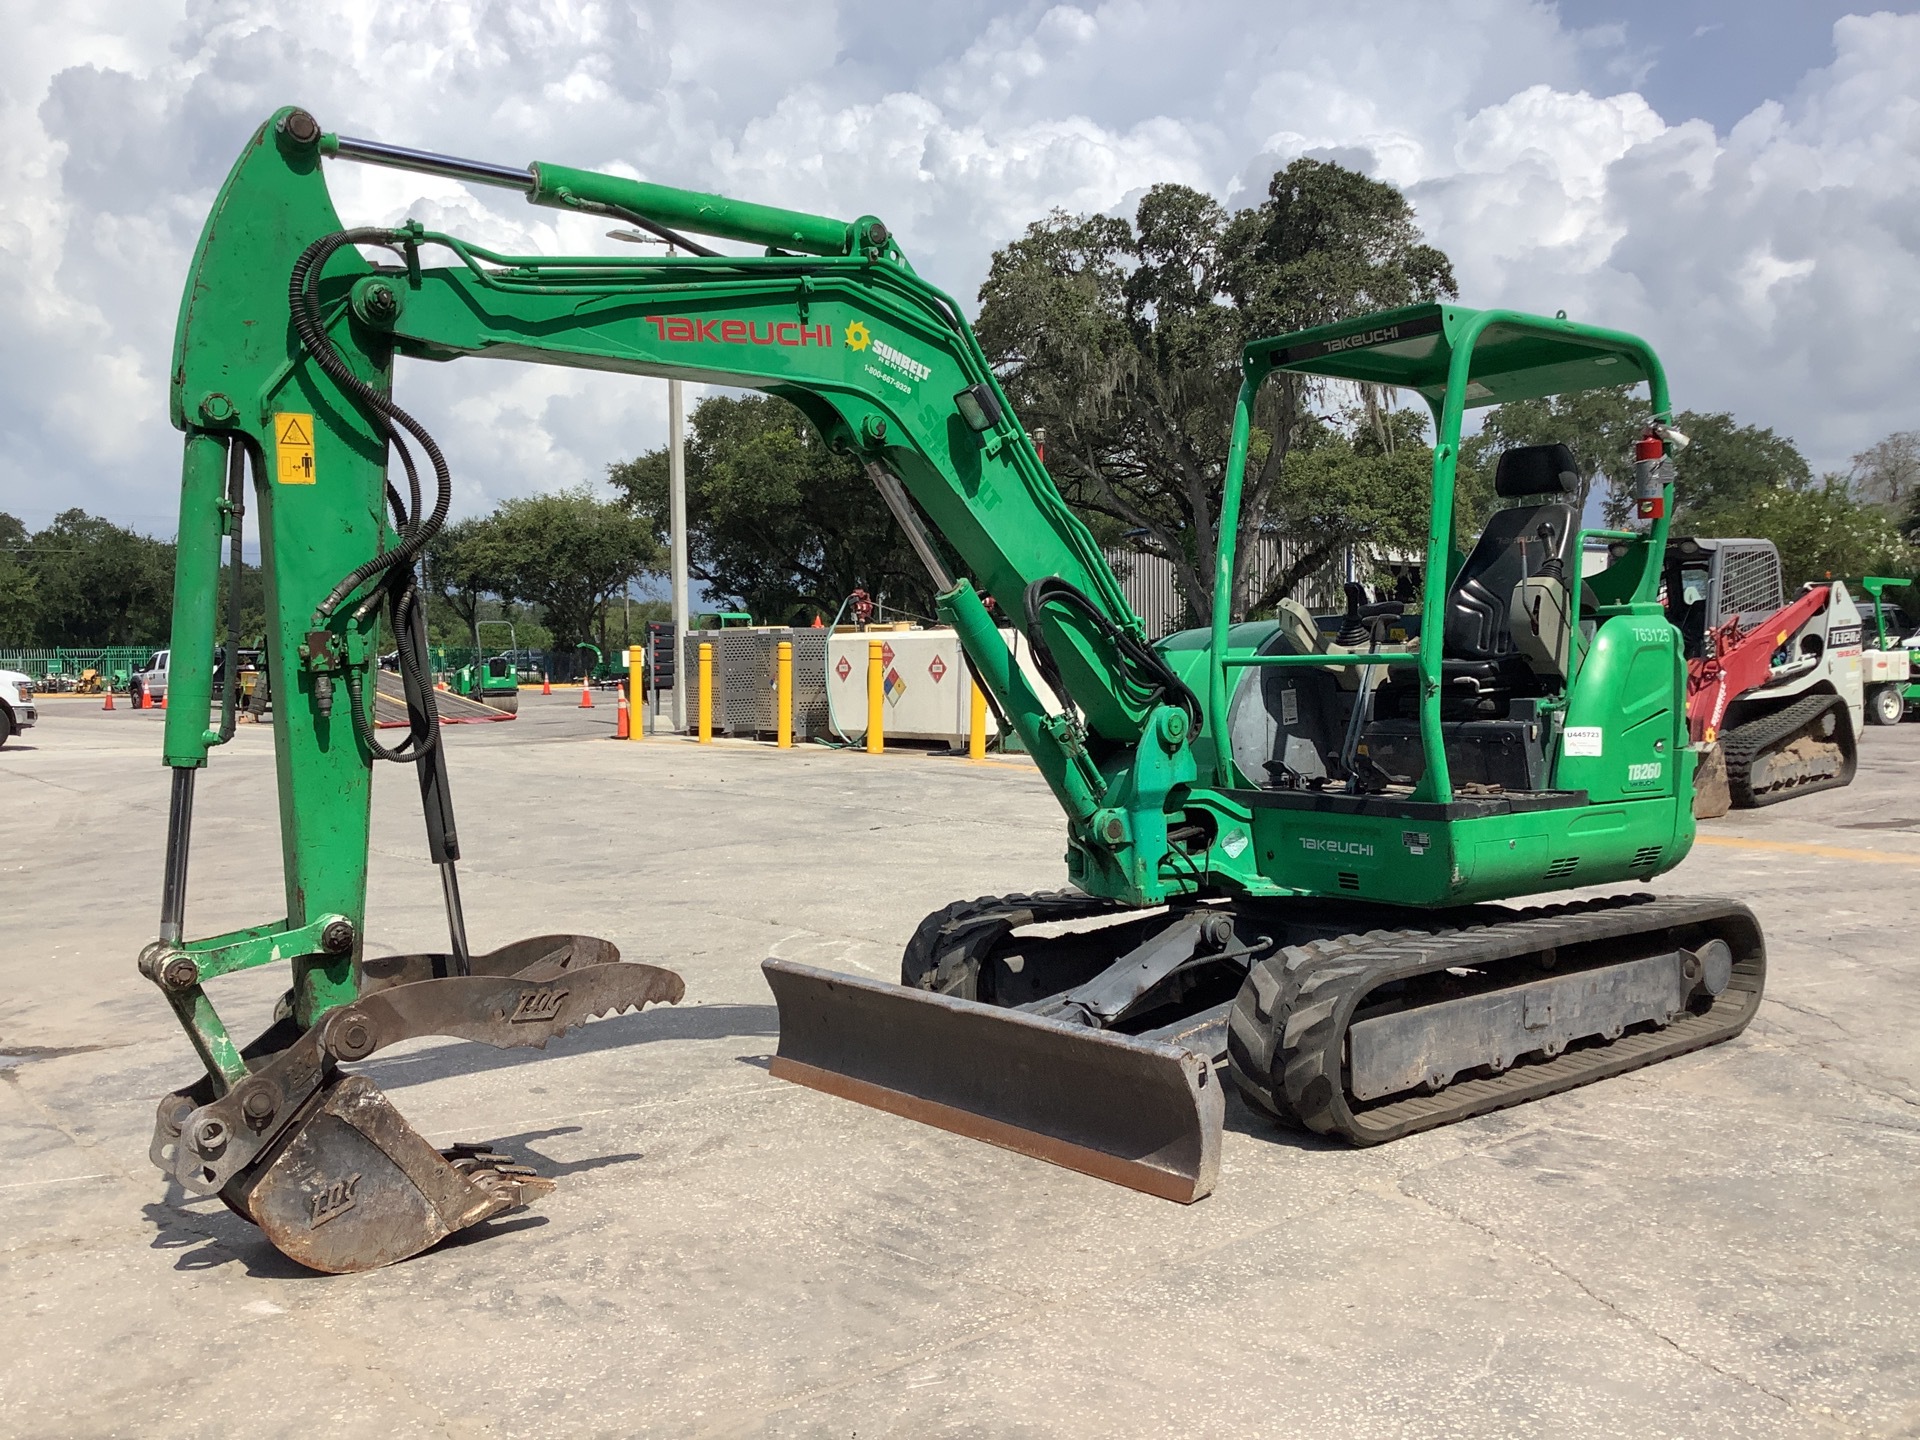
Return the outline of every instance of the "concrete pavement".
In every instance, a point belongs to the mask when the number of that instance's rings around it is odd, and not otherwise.
[[[1920,958],[1906,913],[1920,855],[1920,724],[1868,733],[1854,788],[1704,826],[1705,843],[1656,889],[1746,898],[1767,925],[1773,977],[1757,1022],[1735,1043],[1533,1105],[1363,1152],[1278,1134],[1233,1101],[1218,1192],[1182,1208],[769,1079],[776,1016],[756,967],[767,953],[889,976],[916,920],[955,897],[1062,884],[1058,811],[1031,769],[930,757],[611,740],[612,705],[581,713],[569,695],[523,694],[519,720],[450,731],[475,948],[561,927],[599,933],[686,976],[686,1004],[593,1023],[537,1055],[422,1043],[366,1067],[430,1140],[491,1140],[563,1178],[554,1196],[408,1263],[362,1276],[319,1278],[290,1265],[218,1203],[172,1192],[145,1158],[154,1099],[194,1074],[189,1048],[133,961],[155,926],[166,803],[158,714],[49,705],[40,726],[0,753],[0,1297],[5,1297],[0,1433],[26,1435],[929,1435],[1764,1436],[1920,1435],[1920,1186]],[[200,785],[188,928],[204,935],[281,914],[270,734],[245,727]],[[382,766],[376,791],[369,933],[376,951],[443,948],[444,928],[409,777]],[[263,1025],[285,977],[256,971],[213,992],[236,1032]]]

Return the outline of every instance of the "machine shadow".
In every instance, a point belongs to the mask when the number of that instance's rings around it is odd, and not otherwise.
[[[555,1137],[582,1133],[584,1126],[557,1126],[487,1139],[487,1148],[507,1154],[524,1163],[532,1163],[543,1177],[558,1180],[572,1175],[644,1159],[644,1152],[617,1152],[568,1162],[556,1161],[535,1147],[534,1142]]]
[[[150,1249],[180,1252],[172,1268],[184,1273],[205,1272],[238,1263],[251,1279],[306,1280],[323,1278],[320,1273],[298,1264],[275,1249],[253,1225],[227,1209],[217,1198],[189,1196],[175,1181],[168,1180],[164,1199],[142,1206],[143,1217],[155,1230]]]
[[[1323,1153],[1351,1148],[1343,1141],[1281,1124],[1247,1104],[1221,1066],[1216,1068],[1217,1080],[1224,1086],[1226,1099],[1223,1129],[1227,1132],[1248,1136],[1264,1143],[1276,1144],[1309,1153]]]

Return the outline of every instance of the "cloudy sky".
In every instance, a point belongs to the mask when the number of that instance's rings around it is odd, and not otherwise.
[[[299,102],[337,132],[516,164],[541,158],[837,215],[882,215],[923,274],[971,303],[991,251],[1052,207],[1127,213],[1145,186],[1172,179],[1253,204],[1273,169],[1301,153],[1335,158],[1404,187],[1430,237],[1453,257],[1465,303],[1551,310],[1646,333],[1666,357],[1680,406],[1725,409],[1793,436],[1818,466],[1834,468],[1886,433],[1920,419],[1920,5],[1878,11],[1808,0],[1082,0],[1080,4],[810,0],[625,4],[599,0],[62,0],[0,0],[0,255],[0,506],[36,526],[74,504],[163,536],[172,532],[178,443],[166,420],[165,374],[183,269],[215,188],[250,131],[279,104]],[[446,444],[464,514],[502,497],[598,478],[607,463],[661,442],[666,400],[659,382],[475,362],[403,370],[400,397]],[[347,223],[390,223],[411,215],[503,250],[614,250],[603,229],[493,191],[338,164],[329,175]]]

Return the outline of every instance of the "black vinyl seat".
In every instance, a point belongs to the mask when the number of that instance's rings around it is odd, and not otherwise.
[[[1508,610],[1515,587],[1523,580],[1546,573],[1566,578],[1577,521],[1567,498],[1578,494],[1579,481],[1572,453],[1564,443],[1510,448],[1501,455],[1495,477],[1495,493],[1505,500],[1549,496],[1556,498],[1495,511],[1450,588],[1443,619],[1442,708],[1451,719],[1504,714],[1510,698],[1544,693],[1542,679],[1515,646]]]

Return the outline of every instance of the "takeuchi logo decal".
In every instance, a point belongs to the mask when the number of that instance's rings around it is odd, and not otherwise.
[[[757,322],[741,320],[700,320],[676,316],[646,316],[661,341],[830,348],[834,345],[832,326],[826,324],[808,325],[796,322],[769,323],[763,326]],[[866,342],[865,328],[856,321],[848,330],[848,345],[853,348],[863,348]],[[859,345],[854,343],[853,332],[856,328],[862,333]]]

